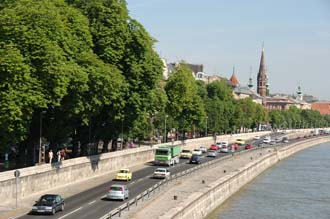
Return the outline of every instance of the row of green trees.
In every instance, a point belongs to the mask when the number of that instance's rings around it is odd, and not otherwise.
[[[36,163],[40,136],[43,144],[47,143],[53,150],[66,141],[73,144],[73,156],[86,155],[88,143],[102,141],[106,147],[110,141],[115,146],[118,138],[147,140],[156,135],[163,135],[174,128],[181,133],[190,132],[199,135],[233,132],[246,128],[250,129],[257,128],[258,124],[270,122],[277,127],[291,127],[304,119],[306,127],[322,118],[323,125],[330,121],[314,112],[300,110],[296,119],[291,119],[291,114],[276,112],[268,114],[262,106],[254,103],[250,98],[236,101],[233,97],[233,89],[221,80],[207,85],[201,81],[195,81],[189,68],[183,63],[176,68],[166,83],[162,81],[163,63],[153,48],[155,41],[139,22],[129,16],[125,0],[5,0],[0,2],[0,149],[0,153],[8,152],[13,144],[17,146],[19,157],[28,159],[20,162],[27,165]]]

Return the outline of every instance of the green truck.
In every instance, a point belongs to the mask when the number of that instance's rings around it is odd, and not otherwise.
[[[177,164],[178,162],[179,164],[179,159],[182,146],[183,145],[162,145],[158,147],[155,152],[155,157],[154,164],[157,165],[168,165],[168,166]]]

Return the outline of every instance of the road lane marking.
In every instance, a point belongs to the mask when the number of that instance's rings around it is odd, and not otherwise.
[[[59,218],[60,219],[61,219],[76,212],[83,208],[84,207],[80,207],[76,209],[75,210],[68,213]]]
[[[88,203],[90,205],[96,202],[96,200],[93,201]]]

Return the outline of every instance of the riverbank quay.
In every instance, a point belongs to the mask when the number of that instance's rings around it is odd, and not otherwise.
[[[246,153],[231,158],[206,169],[202,169],[170,183],[164,187],[155,195],[151,197],[142,204],[141,203],[136,207],[130,209],[130,211],[123,211],[120,218],[129,219],[152,219],[156,218],[163,219],[201,219],[205,217],[237,191],[256,177],[261,173],[278,162],[301,150],[330,141],[330,136],[324,136],[293,143],[287,146],[270,148],[265,148],[258,150],[253,150]]]

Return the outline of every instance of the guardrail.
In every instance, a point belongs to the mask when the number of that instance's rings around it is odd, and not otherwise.
[[[157,189],[160,190],[162,186],[166,185],[170,182],[179,178],[185,176],[198,170],[209,166],[219,162],[233,158],[236,155],[238,155],[246,153],[257,150],[262,150],[268,148],[269,148],[268,153],[278,150],[278,147],[282,147],[287,145],[290,144],[294,144],[299,142],[297,141],[293,141],[295,142],[285,143],[281,142],[276,144],[277,145],[269,145],[269,143],[267,147],[255,147],[251,149],[247,150],[243,150],[231,153],[231,155],[229,155],[216,159],[209,161],[188,169],[172,175],[170,175],[170,177],[163,180],[157,183],[153,186],[149,188],[135,197],[135,198],[114,209],[99,219],[112,219],[112,217],[117,215],[121,218],[122,211],[126,209],[128,211],[130,210],[130,206],[135,205],[137,206],[139,201],[143,201],[145,197],[150,197],[151,193],[155,193]],[[262,154],[263,153],[258,154],[261,156]],[[251,157],[252,161],[253,157]]]

